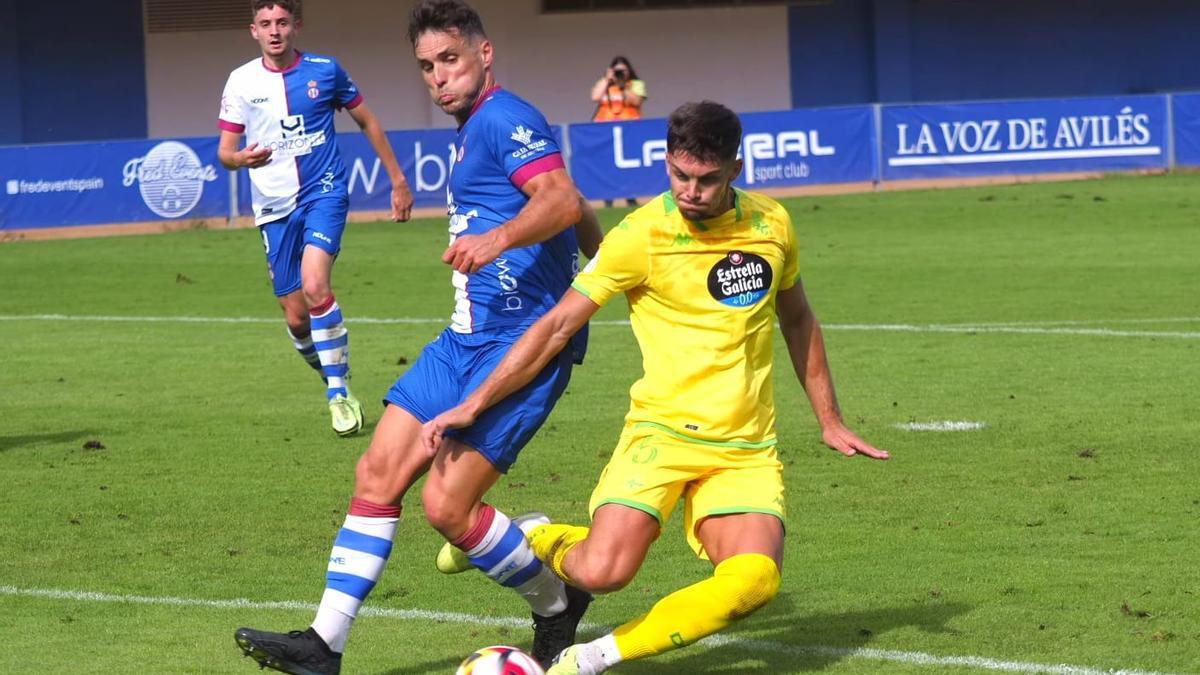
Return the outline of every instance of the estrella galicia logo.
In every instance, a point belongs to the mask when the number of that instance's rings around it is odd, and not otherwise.
[[[755,254],[736,251],[731,251],[714,265],[710,271],[707,282],[709,291],[713,298],[726,305],[734,307],[747,307],[755,304],[765,297],[771,286],[773,278],[772,268],[765,259]]]
[[[165,141],[155,146],[143,157],[137,157],[126,161],[123,172],[123,186],[128,187],[137,182],[144,202],[151,211],[164,218],[178,218],[190,212],[200,200],[205,183],[218,179],[214,165],[203,165],[195,152],[188,145],[175,141]]]

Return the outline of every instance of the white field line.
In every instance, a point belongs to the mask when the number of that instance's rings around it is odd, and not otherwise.
[[[945,432],[968,431],[979,430],[984,428],[986,424],[982,422],[968,421],[938,421],[934,422],[915,422],[896,424],[895,427],[902,430],[911,431],[930,431]]]
[[[1076,328],[1032,325],[979,323],[972,324],[822,324],[825,330],[848,331],[965,334],[994,333],[1003,334],[1062,335],[1112,337],[1169,338],[1191,340],[1200,339],[1200,331],[1164,331],[1120,330],[1108,328]],[[135,323],[223,323],[246,324],[275,324],[283,322],[281,318],[244,317],[147,316],[80,315],[38,314],[34,315],[0,315],[0,321],[120,322]],[[348,324],[431,324],[448,325],[447,319],[412,317],[389,318],[351,317],[346,320]],[[629,320],[592,320],[591,326],[629,326]],[[1177,318],[1173,321],[1192,321],[1185,318]]]
[[[920,333],[975,334],[991,333],[996,334],[1057,335],[1113,337],[1171,338],[1192,340],[1200,338],[1200,331],[1161,331],[1121,330],[1106,328],[1080,328],[990,325],[940,325],[936,324],[924,325],[896,324],[822,324],[822,329],[840,331],[897,332]]]
[[[1059,675],[1165,675],[1151,671],[1121,669],[1101,669],[1063,664],[1045,664],[1000,660],[974,656],[941,656],[919,652],[865,648],[849,648],[793,645],[772,641],[721,635],[715,635],[696,643],[708,647],[733,647],[755,653],[765,652],[803,657],[859,658],[921,666],[941,667],[946,666],[975,668],[982,670]],[[52,589],[26,589],[0,584],[0,595],[80,602],[98,602],[246,610],[300,610],[315,611],[317,604],[294,601],[253,601],[245,599],[215,600],[192,598],[141,596]],[[528,619],[512,617],[489,617],[453,612],[375,608],[368,606],[360,610],[361,615],[411,620],[434,621],[480,626],[523,627],[529,624]],[[580,627],[587,632],[597,632],[608,628],[586,623]]]
[[[1115,324],[1119,325],[1132,324],[1200,323],[1200,316],[1196,317],[1178,317],[1144,318],[1071,320],[1016,321],[1012,322],[977,322],[962,324],[946,324],[952,326],[1016,327],[1025,326],[1077,326]]]

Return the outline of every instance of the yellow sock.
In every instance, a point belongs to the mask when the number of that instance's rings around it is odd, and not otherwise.
[[[570,583],[570,579],[563,569],[563,561],[568,551],[586,538],[589,531],[588,527],[551,523],[534,528],[527,536],[535,556],[545,564],[565,582]]]
[[[721,630],[736,620],[748,615],[769,602],[777,594],[780,583],[780,573],[773,559],[763,554],[741,554],[725,560],[716,567],[712,577],[677,591],[659,601],[648,613],[617,628],[613,634],[622,660],[639,659],[682,647]]]

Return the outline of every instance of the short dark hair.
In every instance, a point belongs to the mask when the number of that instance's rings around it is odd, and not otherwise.
[[[722,104],[706,101],[685,103],[673,111],[668,117],[667,146],[668,153],[683,152],[702,161],[729,162],[735,160],[741,143],[742,127],[736,114]]]
[[[411,44],[415,47],[416,40],[424,33],[428,31],[446,32],[457,31],[462,37],[473,38],[487,38],[482,21],[475,9],[460,0],[423,0],[412,9],[409,17],[408,36]]]
[[[301,20],[302,8],[302,4],[301,0],[251,0],[252,20],[256,17],[259,10],[266,8],[268,9],[277,6],[291,14],[295,20]]]

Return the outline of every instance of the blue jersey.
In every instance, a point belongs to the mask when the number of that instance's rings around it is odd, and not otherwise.
[[[262,58],[257,58],[232,71],[224,89],[218,126],[224,130],[245,134],[247,145],[256,143],[272,150],[271,161],[266,166],[249,170],[252,188],[252,201],[257,224],[278,220],[310,200],[331,196],[346,197],[346,171],[335,141],[334,116],[339,109],[353,109],[362,102],[362,96],[344,69],[331,57],[298,52],[295,63],[281,71],[271,70]]]
[[[484,94],[457,135],[455,160],[448,185],[448,205],[451,237],[482,234],[515,218],[529,200],[520,188],[530,179],[542,173],[564,167],[561,152],[543,115],[528,102],[498,87]],[[578,244],[573,226],[545,241],[522,248],[510,249],[473,274],[452,273],[456,303],[450,329],[462,334],[524,330],[552,308],[567,290],[578,268]],[[581,358],[586,340],[582,331],[572,345],[576,358]]]

